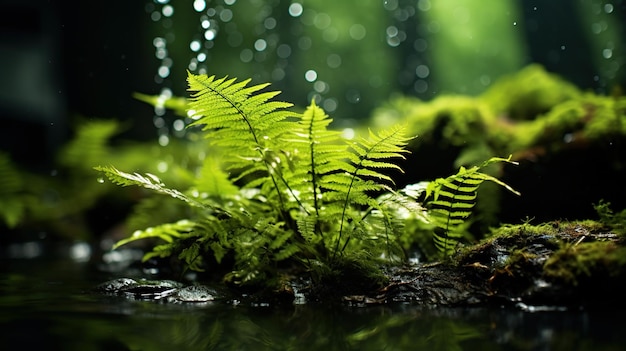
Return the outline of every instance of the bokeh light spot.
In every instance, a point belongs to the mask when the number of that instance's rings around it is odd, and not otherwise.
[[[303,8],[301,4],[299,3],[292,3],[289,7],[289,11],[288,9],[289,14],[293,17],[297,17],[301,16],[303,12]]]
[[[169,5],[165,5],[162,10],[163,16],[168,17],[172,16],[174,12],[174,10],[173,6]]]
[[[254,55],[251,49],[245,49],[241,51],[240,56],[240,60],[245,63],[251,62],[253,58]]]
[[[197,40],[195,40],[190,43],[190,49],[194,52],[195,52],[199,51],[201,47],[201,43]]]
[[[331,68],[337,68],[341,66],[342,60],[340,56],[336,54],[329,54],[327,58],[327,65]]]
[[[366,35],[366,29],[363,25],[359,24],[355,24],[350,27],[349,32],[351,38],[355,40],[362,40]]]
[[[194,10],[198,12],[200,12],[204,11],[206,7],[206,3],[205,0],[195,0],[193,4]]]
[[[416,69],[416,76],[419,78],[425,78],[429,76],[430,71],[428,66],[421,64],[423,65],[418,65]]]
[[[254,46],[255,50],[260,51],[264,51],[267,47],[267,42],[263,39],[257,39],[254,44]]]
[[[277,53],[278,57],[285,59],[289,57],[290,56],[292,51],[290,46],[286,44],[280,44],[277,49]]]
[[[305,79],[309,82],[314,82],[317,78],[317,72],[314,70],[307,70],[305,73]]]
[[[331,18],[328,14],[324,13],[318,13],[314,18],[313,23],[317,29],[325,29],[329,27],[331,23]]]

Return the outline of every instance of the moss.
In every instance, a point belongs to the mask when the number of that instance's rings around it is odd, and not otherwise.
[[[584,282],[621,277],[625,276],[626,262],[626,248],[621,246],[614,242],[608,241],[598,241],[594,242],[566,243],[556,252],[549,258],[544,267],[544,273],[546,277],[554,281],[574,285],[578,285]]]
[[[530,65],[516,73],[502,78],[495,82],[480,98],[492,108],[495,114],[515,120],[530,120],[550,110],[555,106],[563,102],[579,97],[581,93],[574,85],[553,74],[548,73],[541,65]]]
[[[623,207],[621,191],[602,190],[620,184],[618,180],[626,169],[626,163],[619,157],[626,143],[626,96],[604,96],[581,91],[572,84],[536,65],[531,65],[515,74],[503,78],[495,82],[488,91],[477,97],[452,95],[442,95],[429,102],[407,97],[397,97],[374,112],[373,124],[383,126],[405,120],[411,135],[417,135],[409,147],[412,154],[406,164],[420,163],[420,167],[405,167],[406,173],[398,183],[413,183],[445,176],[460,166],[472,166],[491,156],[506,156],[512,154],[514,160],[520,162],[520,167],[502,167],[489,174],[504,180],[522,192],[521,202],[502,196],[500,188],[479,193],[472,232],[478,238],[490,226],[536,214],[541,222],[562,218],[576,219],[588,218],[592,203],[605,198]],[[601,184],[596,192],[583,188],[583,196],[570,195],[580,184],[584,173],[588,184]],[[556,203],[551,208],[542,208],[547,188],[553,191]],[[575,176],[562,179],[565,166],[569,172],[576,172]],[[585,165],[603,168],[597,172],[586,172]]]
[[[492,155],[505,155],[536,146],[546,146],[553,147],[577,141],[602,139],[608,135],[626,135],[626,97],[603,96],[580,92],[575,86],[544,70],[541,66],[532,65],[517,73],[499,80],[486,92],[478,97],[442,95],[429,102],[407,97],[397,97],[376,111],[373,117],[373,124],[384,126],[406,119],[410,130],[419,136],[414,147],[427,143],[436,143],[439,147],[454,146],[472,149],[476,145],[487,146]]]

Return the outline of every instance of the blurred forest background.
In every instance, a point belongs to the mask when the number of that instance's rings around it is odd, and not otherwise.
[[[21,169],[45,175],[39,196],[32,203],[50,203],[39,215],[56,219],[92,206],[95,198],[106,191],[91,178],[96,176],[91,167],[104,161],[84,158],[80,152],[73,154],[74,160],[64,165],[81,170],[72,174],[58,169],[58,151],[75,136],[79,122],[104,119],[120,121],[123,131],[114,141],[144,141],[165,147],[170,139],[183,135],[184,117],[135,99],[134,93],[157,95],[164,100],[173,96],[186,97],[186,72],[251,79],[254,84],[272,82],[272,90],[281,90],[280,100],[292,102],[301,109],[313,99],[335,120],[334,128],[355,128],[370,123],[375,111],[400,95],[430,101],[445,95],[479,96],[501,77],[518,72],[531,64],[538,64],[584,91],[604,95],[621,96],[626,82],[626,0],[529,1],[525,0],[393,0],[351,1],[302,0],[161,0],[90,2],[73,2],[54,0],[0,0],[0,166],[15,162]],[[514,186],[526,185],[523,194],[536,189],[539,195],[522,197],[530,214],[543,211],[547,218],[575,214],[572,208],[551,212],[557,205],[543,201],[544,194],[560,183],[563,193],[554,192],[554,198],[568,205],[576,196],[588,215],[593,201],[610,196],[623,198],[613,187],[623,188],[624,156],[622,139],[608,140],[589,152],[587,161],[581,161],[575,152],[564,164],[579,177],[576,184],[565,184],[561,164],[550,159],[526,167],[532,178],[522,171]],[[414,156],[438,177],[451,174],[458,151],[447,160],[428,149]],[[19,207],[25,182],[7,166],[4,187],[14,205]],[[117,126],[105,124],[91,130],[105,141]],[[16,207],[14,212],[5,202],[5,216],[16,222],[26,211]],[[594,181],[599,172],[615,174],[610,183]],[[589,183],[606,185],[603,195],[589,188]],[[607,166],[607,170],[599,171],[588,159]],[[146,154],[138,151],[136,159],[148,164]],[[64,193],[53,188],[59,183],[70,188]],[[59,231],[75,230],[75,221]],[[150,171],[135,163],[133,171]],[[521,207],[517,197],[508,207]],[[520,220],[520,213],[514,212],[509,219]],[[579,196],[581,189],[592,193],[587,197]],[[545,180],[552,172],[557,183]],[[595,156],[604,151],[608,161]],[[94,210],[93,218],[101,218],[103,214]],[[107,213],[120,206],[107,206]],[[11,190],[11,182],[22,184]],[[492,155],[487,148],[485,157],[506,155]]]
[[[395,94],[403,94],[427,100],[444,93],[479,94],[500,76],[517,71],[530,63],[540,63],[549,71],[560,75],[584,90],[607,94],[626,80],[626,25],[626,5],[623,0],[530,1],[414,0],[340,1],[308,0],[162,0],[89,2],[2,0],[0,6],[0,119],[2,126],[0,149],[6,150],[20,163],[44,170],[61,143],[68,139],[75,118],[112,118],[132,122],[125,135],[145,141],[169,133],[176,118],[134,99],[132,93],[186,96],[186,71],[253,79],[254,83],[271,82],[274,89],[284,91],[280,98],[304,107],[313,97],[336,121],[336,127],[351,126],[367,119],[374,109]]]

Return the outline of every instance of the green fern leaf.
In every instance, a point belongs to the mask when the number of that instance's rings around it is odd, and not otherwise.
[[[165,194],[177,199],[184,201],[190,205],[202,208],[207,208],[208,206],[196,200],[189,197],[177,190],[166,187],[158,177],[150,173],[143,175],[136,173],[127,173],[119,170],[111,166],[98,166],[93,169],[104,173],[112,183],[122,186],[140,186],[154,191],[160,193]]]
[[[119,241],[112,247],[114,249],[127,244],[138,240],[142,240],[150,238],[157,238],[169,243],[188,235],[192,231],[196,224],[194,222],[187,220],[181,220],[175,223],[170,223],[148,228],[144,230],[137,230],[128,238]]]
[[[436,248],[445,256],[451,254],[460,240],[465,236],[466,221],[471,214],[476,202],[477,192],[481,184],[485,181],[491,181],[504,187],[517,195],[521,195],[508,185],[493,176],[480,172],[486,166],[494,163],[501,162],[516,164],[510,158],[499,158],[495,157],[485,161],[482,165],[472,167],[468,169],[461,167],[457,174],[444,178],[440,178],[428,184],[426,191],[426,199],[432,199],[428,202],[429,214],[432,222],[437,228],[433,234],[433,238]]]
[[[353,154],[347,158],[349,166],[344,168],[353,170],[346,173],[341,173],[332,176],[339,181],[329,186],[336,191],[342,192],[345,197],[339,231],[336,241],[334,254],[343,252],[350,238],[346,239],[340,251],[339,248],[347,218],[348,208],[353,204],[377,207],[378,203],[369,193],[389,189],[389,186],[372,180],[377,179],[393,184],[390,177],[382,173],[377,169],[394,169],[402,171],[398,166],[385,160],[392,158],[403,158],[408,151],[404,148],[410,139],[404,136],[405,126],[396,126],[376,134],[370,131],[369,139],[363,139],[350,145]],[[344,189],[346,182],[347,180],[348,187]],[[342,181],[337,178],[344,178]],[[324,186],[329,187],[328,183]]]

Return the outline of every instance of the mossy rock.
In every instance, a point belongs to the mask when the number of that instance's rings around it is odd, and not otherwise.
[[[626,292],[626,250],[622,236],[611,232],[603,224],[592,221],[566,222],[551,222],[536,226],[528,225],[507,225],[495,230],[492,236],[475,245],[464,248],[450,261],[422,265],[408,269],[398,269],[390,279],[391,283],[376,293],[361,298],[354,296],[349,297],[349,301],[366,301],[378,303],[393,301],[400,302],[414,302],[431,305],[520,304],[568,306],[583,306],[607,303],[624,304],[623,296]]]

